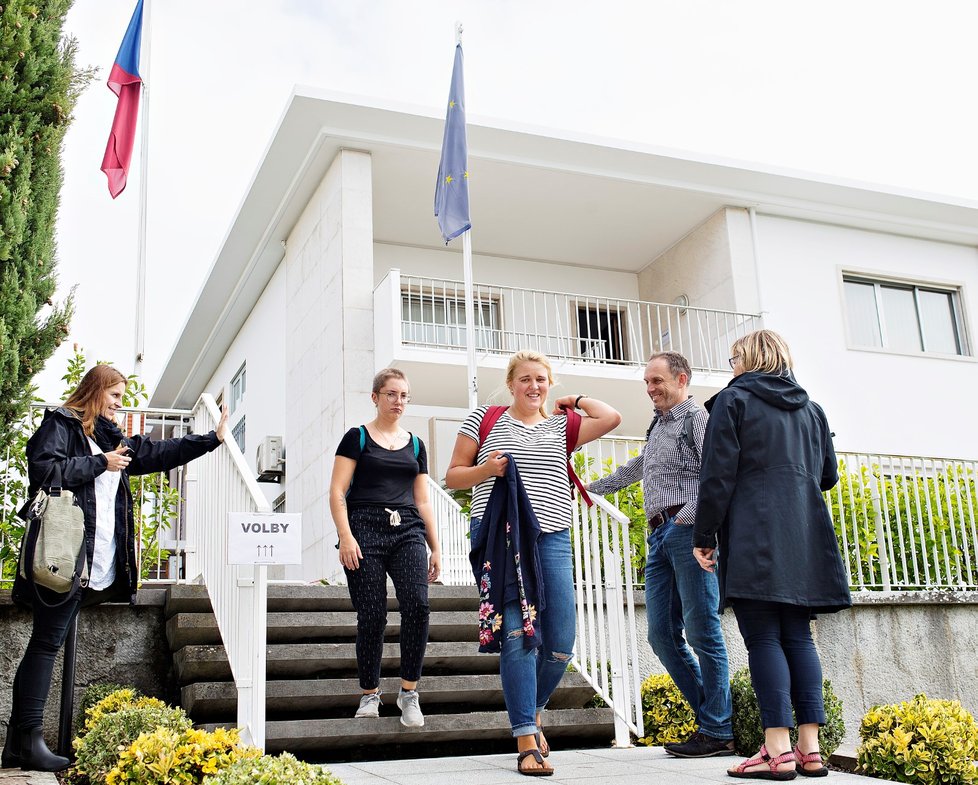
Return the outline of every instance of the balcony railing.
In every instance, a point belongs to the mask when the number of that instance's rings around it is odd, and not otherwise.
[[[762,326],[760,315],[713,309],[476,283],[474,287],[474,320],[475,342],[478,353],[506,355],[523,348],[539,351],[555,359],[625,366],[642,366],[653,352],[677,351],[687,356],[694,371],[729,372],[727,360],[732,341]],[[466,339],[464,285],[459,281],[402,274],[392,269],[377,289],[388,291],[393,302],[377,302],[377,309],[399,308],[395,318],[395,340],[404,346],[464,351]]]

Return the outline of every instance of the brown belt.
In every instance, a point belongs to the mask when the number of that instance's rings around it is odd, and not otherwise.
[[[684,505],[683,504],[671,506],[650,517],[648,521],[649,530],[654,530],[665,522],[667,518],[671,518],[675,517]]]

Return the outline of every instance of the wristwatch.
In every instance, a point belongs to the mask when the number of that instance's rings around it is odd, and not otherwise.
[[[584,398],[587,398],[588,396],[584,394],[578,395],[575,401],[574,405],[574,409],[578,409],[580,401]]]

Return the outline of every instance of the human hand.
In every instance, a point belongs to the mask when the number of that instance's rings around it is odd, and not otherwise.
[[[432,550],[429,556],[428,577],[428,583],[432,583],[437,580],[441,572],[441,555],[439,550]]]
[[[715,548],[705,548],[693,547],[693,554],[700,566],[708,572],[714,572],[716,563]]]
[[[355,538],[351,535],[340,539],[339,556],[341,565],[348,569],[353,570],[357,570],[363,557],[362,552]]]
[[[228,432],[228,409],[226,404],[222,404],[220,420],[216,429],[216,436],[222,444],[224,442]]]
[[[575,408],[574,404],[578,396],[572,395],[566,395],[555,400],[553,414],[555,415],[566,414],[566,412]]]
[[[500,477],[505,475],[508,463],[508,459],[502,451],[496,450],[491,452],[486,461],[483,465],[487,468],[489,472],[486,478],[495,476]]]
[[[115,450],[105,453],[108,471],[118,472],[126,469],[130,463],[132,451],[125,442],[121,442]]]

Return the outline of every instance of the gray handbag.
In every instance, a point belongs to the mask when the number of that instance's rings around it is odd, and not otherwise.
[[[43,604],[48,605],[36,591],[38,585],[60,594],[66,594],[65,602],[81,587],[87,586],[89,578],[85,538],[84,511],[75,503],[74,493],[60,487],[61,480],[59,468],[53,464],[28,510],[27,525],[20,556],[20,574],[35,586],[35,592]],[[55,473],[54,482],[47,483]]]

